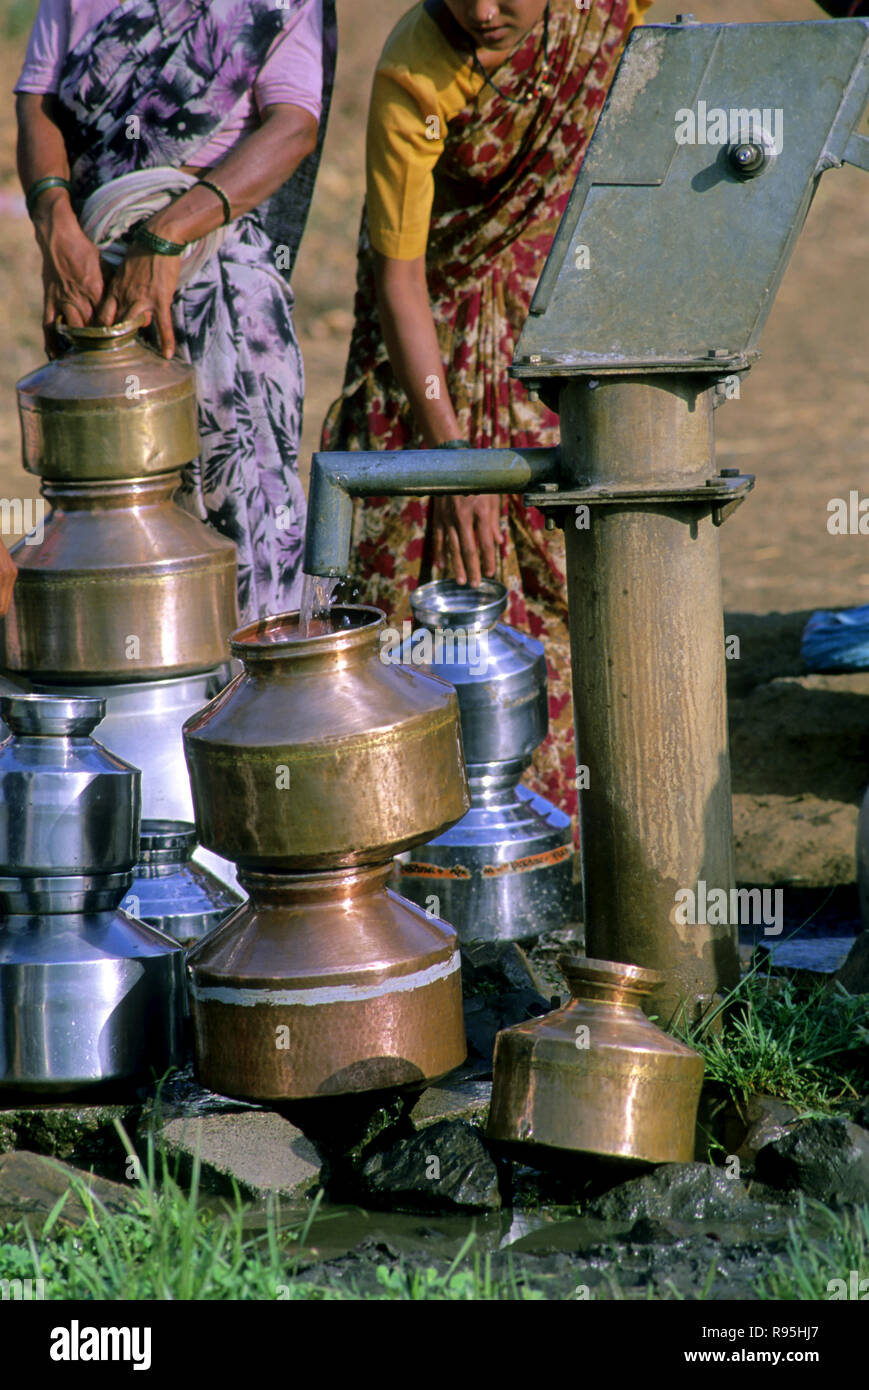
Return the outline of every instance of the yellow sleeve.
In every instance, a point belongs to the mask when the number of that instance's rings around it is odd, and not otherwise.
[[[367,199],[369,228],[372,246],[383,255],[408,261],[426,253],[434,191],[434,168],[443,151],[446,121],[449,117],[431,79],[403,68],[380,67],[375,76],[367,128]]]
[[[387,42],[376,72],[368,118],[366,163],[368,219],[372,246],[383,255],[409,261],[426,253],[434,193],[434,169],[443,151],[447,123],[476,96],[484,84],[484,76],[474,71],[468,59],[451,46],[433,20],[419,4],[401,19]]]

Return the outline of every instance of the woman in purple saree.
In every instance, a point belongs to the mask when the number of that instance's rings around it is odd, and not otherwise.
[[[55,351],[54,321],[109,323],[149,313],[166,356],[175,350],[196,366],[201,454],[185,471],[178,501],[238,544],[238,602],[242,621],[298,606],[306,506],[297,470],[304,386],[303,368],[292,320],[290,276],[309,208],[331,94],[336,44],[333,0],[43,0],[18,85],[19,169],[43,258],[47,347]],[[109,267],[84,229],[94,225],[93,208],[110,204],[111,242],[127,230],[119,265]],[[130,199],[126,177],[140,171],[131,183],[148,185]],[[219,245],[209,254],[200,239],[217,233]],[[188,246],[201,253],[198,266],[184,254]]]

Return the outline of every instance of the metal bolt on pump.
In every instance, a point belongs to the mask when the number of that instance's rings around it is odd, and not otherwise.
[[[693,1017],[738,979],[737,924],[680,923],[676,893],[733,888],[730,784],[718,527],[751,489],[754,478],[714,467],[713,409],[725,398],[721,386],[748,370],[758,356],[757,341],[822,173],[847,162],[869,171],[869,138],[858,130],[869,99],[869,21],[862,19],[776,24],[701,24],[684,14],[676,25],[646,25],[632,32],[516,346],[512,372],[556,410],[561,422],[561,449],[323,453],[313,458],[305,567],[311,574],[338,575],[348,572],[353,496],[518,492],[564,529],[578,761],[590,771],[579,798],[588,956],[660,970],[666,977],[654,1007],[664,1021],[684,1008]]]

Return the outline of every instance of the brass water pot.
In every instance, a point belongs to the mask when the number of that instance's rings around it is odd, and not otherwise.
[[[65,354],[24,377],[17,386],[24,468],[46,479],[91,481],[165,474],[191,461],[199,452],[194,369],[180,360],[168,361],[135,337],[143,318],[106,327],[61,325],[60,330],[70,346]]]
[[[183,733],[200,844],[248,870],[302,874],[361,864],[383,864],[399,851],[424,842],[462,818],[470,806],[455,690],[448,683],[415,668],[381,660],[385,616],[374,607],[333,606],[329,624],[319,623],[317,636],[300,637],[298,612],[269,617],[232,634],[231,652],[245,668],[211,703],[185,723]]]
[[[268,1102],[366,1091],[429,1082],[460,1064],[465,1056],[459,952],[455,931],[385,887],[393,867],[387,865],[297,876],[249,873],[240,877],[251,898],[187,955],[198,1074],[204,1085],[219,1093],[248,1100]]]
[[[0,667],[26,673],[33,681],[78,682],[131,681],[180,676],[216,666],[228,658],[228,636],[237,622],[235,545],[186,512],[172,500],[180,477],[175,473],[114,481],[44,482],[42,490],[50,506],[41,543],[19,542],[12,552],[19,571],[9,612],[0,623]]]
[[[563,955],[558,959],[573,996],[566,1007],[501,1032],[496,1039],[493,1090],[487,1131],[489,1139],[519,1144],[661,1163],[693,1160],[696,1118],[704,1067],[702,1058],[689,1047],[665,1033],[644,1014],[641,1002],[665,981],[662,973],[627,964]]]

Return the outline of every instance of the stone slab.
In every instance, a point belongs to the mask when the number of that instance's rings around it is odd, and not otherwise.
[[[34,1234],[38,1233],[60,1196],[68,1190],[74,1177],[81,1179],[96,1199],[111,1211],[122,1210],[132,1202],[133,1193],[130,1188],[73,1168],[54,1159],[26,1151],[16,1151],[0,1156],[0,1224],[24,1219]],[[80,1197],[71,1192],[58,1218],[60,1224],[70,1226],[81,1225],[88,1213]]]
[[[487,1118],[492,1089],[491,1080],[468,1080],[451,1083],[447,1080],[426,1090],[411,1111],[410,1119],[418,1131],[442,1120],[463,1120],[482,1126]]]
[[[320,1159],[314,1147],[299,1130],[275,1112],[261,1110],[172,1119],[153,1131],[157,1145],[165,1144],[167,1155],[179,1159],[179,1181],[188,1181],[197,1152],[201,1163],[200,1181],[203,1188],[220,1195],[232,1195],[234,1181],[243,1197],[259,1200],[273,1194],[290,1198],[301,1198],[313,1192],[319,1184]]]

